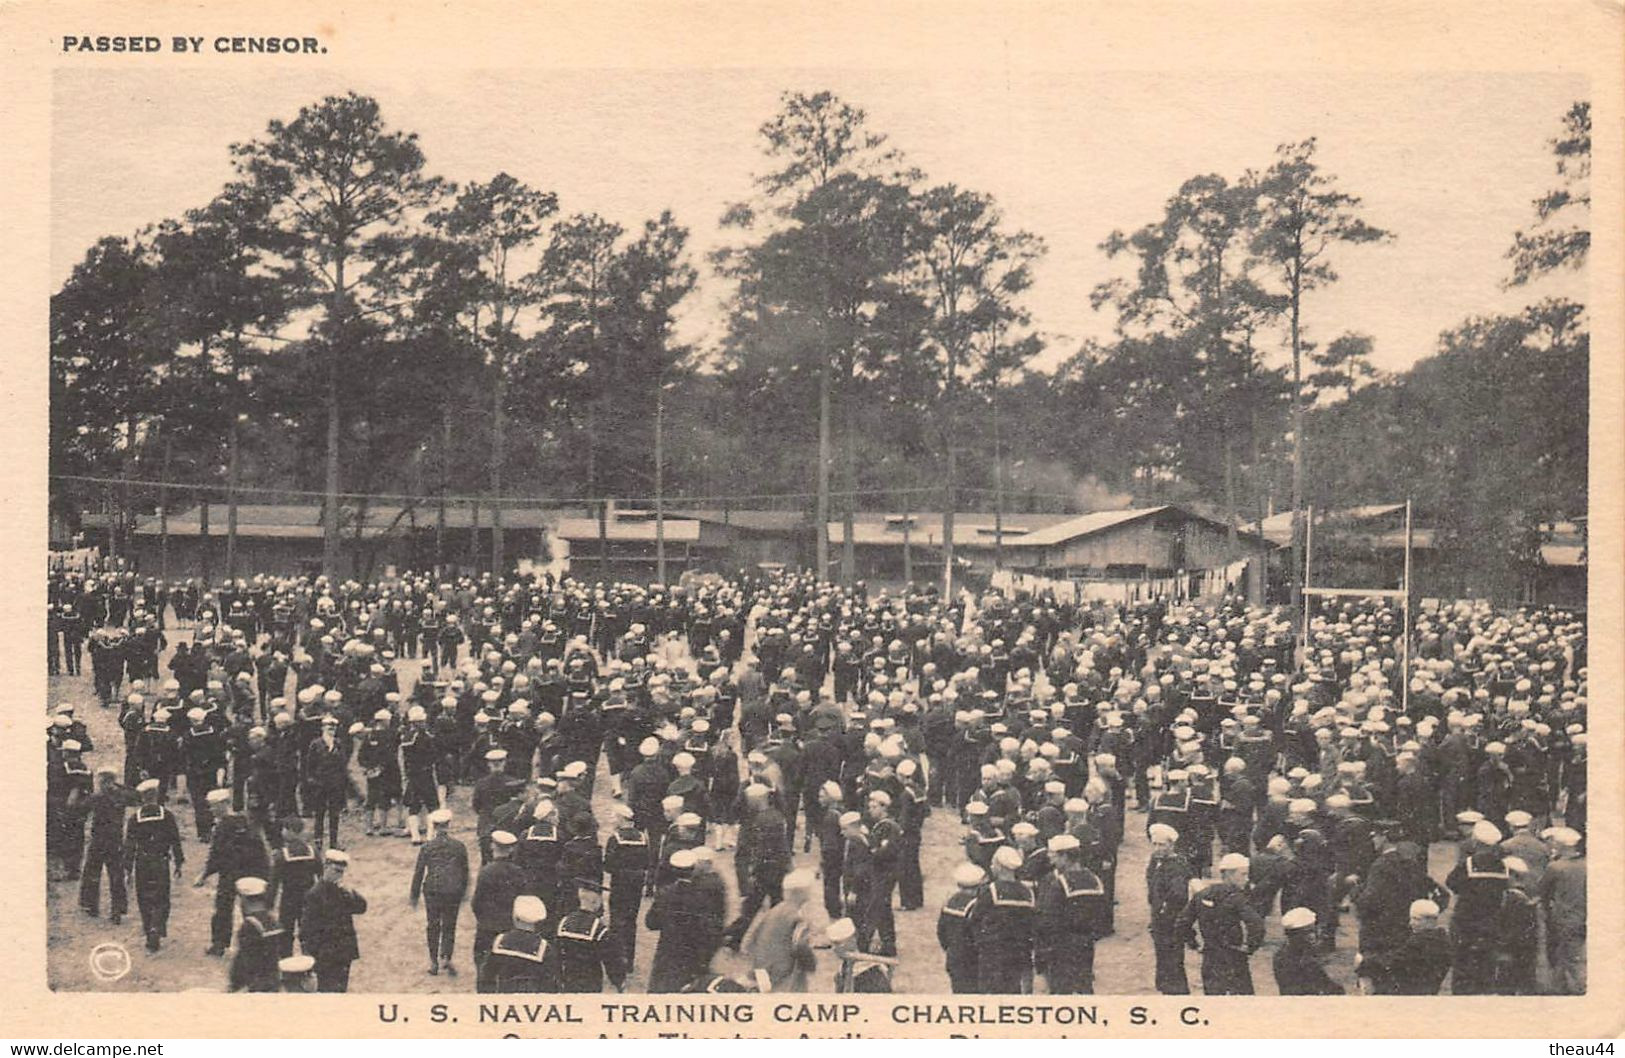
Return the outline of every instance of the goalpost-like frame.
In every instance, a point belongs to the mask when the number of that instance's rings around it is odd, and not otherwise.
[[[1353,596],[1387,598],[1397,598],[1401,601],[1402,617],[1402,634],[1400,647],[1401,679],[1401,710],[1408,713],[1410,682],[1412,531],[1412,502],[1408,497],[1405,502],[1403,571],[1401,587],[1396,589],[1379,589],[1316,587],[1312,585],[1313,526],[1314,508],[1308,507],[1305,528],[1305,560],[1302,593],[1303,610],[1299,639],[1301,658],[1307,658],[1307,638],[1310,619],[1310,600],[1315,597],[1344,597]]]

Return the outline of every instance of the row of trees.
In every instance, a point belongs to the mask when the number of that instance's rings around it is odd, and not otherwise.
[[[1100,247],[1125,270],[1090,294],[1117,321],[1113,340],[1089,344],[1050,373],[1031,368],[1045,343],[1024,302],[1045,243],[1008,223],[991,196],[922,174],[853,106],[828,93],[790,94],[760,132],[765,172],[720,220],[731,241],[704,264],[731,283],[728,325],[716,349],[689,349],[672,340],[673,315],[698,278],[684,228],[667,212],[630,232],[594,213],[565,213],[556,195],[505,174],[458,188],[432,175],[416,136],[387,126],[374,99],[332,96],[232,150],[237,176],[216,198],[181,218],[95,244],[52,302],[52,462],[63,507],[84,502],[80,478],[202,482],[227,496],[229,524],[244,488],[322,490],[326,566],[335,566],[346,518],[376,495],[400,495],[403,517],[456,496],[478,496],[492,513],[490,562],[504,565],[503,500],[514,498],[732,497],[737,505],[803,508],[815,526],[847,520],[839,571],[851,576],[854,509],[941,509],[944,568],[951,569],[955,509],[1074,508],[1100,499],[1204,501],[1236,528],[1271,509],[1415,494],[1441,509],[1514,507],[1523,523],[1584,509],[1584,431],[1543,403],[1526,409],[1545,429],[1507,431],[1516,448],[1497,454],[1471,433],[1486,392],[1415,434],[1399,426],[1419,393],[1448,389],[1490,355],[1553,380],[1539,398],[1570,401],[1584,385],[1583,315],[1557,302],[1510,321],[1475,321],[1442,338],[1441,355],[1397,379],[1376,376],[1370,338],[1354,332],[1316,343],[1303,295],[1334,281],[1340,256],[1391,238],[1317,160],[1314,140],[1284,145],[1265,169],[1188,179],[1142,228],[1111,234]],[[1577,103],[1556,145],[1563,186],[1537,202],[1537,225],[1514,239],[1512,281],[1520,284],[1584,260],[1589,113]],[[1468,439],[1487,469],[1524,458],[1546,487],[1512,493],[1490,471],[1474,486],[1437,456]],[[166,507],[161,490],[119,485],[120,511]],[[822,530],[816,560],[833,569]]]

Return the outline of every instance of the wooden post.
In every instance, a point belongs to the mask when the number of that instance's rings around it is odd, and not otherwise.
[[[1403,570],[1403,637],[1401,646],[1402,656],[1402,680],[1401,703],[1402,712],[1408,714],[1411,676],[1410,655],[1411,636],[1412,556],[1413,529],[1412,520],[1412,502],[1408,497],[1405,506],[1405,544]]]
[[[212,583],[212,564],[210,528],[210,507],[208,495],[201,496],[199,509],[200,527],[201,571],[204,592],[210,590]]]
[[[663,455],[664,381],[657,385],[655,408],[654,437],[655,530],[656,534],[656,582],[663,585],[667,582],[663,492]]]
[[[1312,559],[1312,544],[1314,509],[1311,505],[1306,512],[1307,516],[1304,525],[1304,564],[1301,581],[1294,577],[1295,583],[1299,584],[1302,607],[1302,615],[1299,633],[1300,647],[1300,664],[1306,659],[1309,618],[1310,595],[1306,589],[1313,583],[1309,573]],[[1298,517],[1298,512],[1294,511],[1294,519]]]

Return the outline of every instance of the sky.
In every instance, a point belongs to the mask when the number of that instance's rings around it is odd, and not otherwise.
[[[867,111],[870,123],[932,180],[992,194],[1011,225],[1040,235],[1049,246],[1028,299],[1035,325],[1049,341],[1043,367],[1112,332],[1112,314],[1090,309],[1089,291],[1128,267],[1097,249],[1109,232],[1150,223],[1184,179],[1210,172],[1232,178],[1270,164],[1276,144],[1316,136],[1322,165],[1363,202],[1365,219],[1395,234],[1392,242],[1337,251],[1338,283],[1309,297],[1304,316],[1309,336],[1324,341],[1351,329],[1373,335],[1377,367],[1397,371],[1436,351],[1438,335],[1472,315],[1512,311],[1543,296],[1583,297],[1583,276],[1558,276],[1510,293],[1500,288],[1513,231],[1532,222],[1532,200],[1555,184],[1549,142],[1569,104],[1587,93],[1583,80],[1565,75],[1497,74],[1402,76],[1123,73],[915,72],[775,69],[437,72],[431,81],[410,71],[244,73],[210,95],[191,77],[155,70],[59,70],[53,85],[52,280],[58,286],[96,238],[135,230],[204,203],[232,176],[228,148],[329,94],[354,90],[377,97],[388,125],[418,133],[431,171],[454,181],[483,181],[502,171],[559,195],[562,212],[596,212],[633,230],[668,207],[688,229],[703,283],[682,307],[677,336],[705,347],[721,335],[726,284],[710,275],[702,255],[725,241],[716,222],[728,204],[751,194],[751,177],[767,168],[758,131],[785,90],[829,90]]]

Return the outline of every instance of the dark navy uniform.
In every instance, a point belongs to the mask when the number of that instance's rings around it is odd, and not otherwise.
[[[1188,862],[1178,852],[1153,857],[1147,863],[1147,890],[1150,915],[1150,925],[1156,961],[1155,981],[1158,992],[1165,995],[1182,995],[1190,993],[1184,964],[1183,943],[1176,929],[1181,913],[1187,905],[1190,879],[1194,876]]]
[[[560,991],[560,965],[556,950],[540,932],[523,929],[510,929],[497,936],[479,972],[478,989],[481,993],[555,993]]]
[[[175,817],[162,804],[141,804],[128,821],[125,833],[124,862],[132,866],[138,907],[148,950],[156,951],[162,938],[166,936],[171,903],[171,871],[178,876],[184,864],[184,853]]]
[[[476,919],[476,929],[473,952],[476,965],[482,965],[496,937],[503,932],[512,928],[512,909],[515,898],[526,893],[528,883],[525,871],[511,858],[495,859],[480,870],[471,904]]]
[[[626,971],[617,940],[611,933],[598,912],[577,908],[565,915],[558,923],[555,939],[558,950],[560,984],[558,990],[567,993],[597,993],[602,991],[605,976],[619,988],[624,984]]]
[[[1199,934],[1203,986],[1205,995],[1254,995],[1249,959],[1263,943],[1264,922],[1242,889],[1225,882],[1212,883],[1190,900],[1175,926],[1180,938],[1195,946]]]
[[[979,992],[983,994],[1021,994],[1030,991],[1036,918],[1036,898],[1031,885],[1015,879],[996,879],[987,886],[985,897],[972,920],[976,937]]]
[[[1495,955],[1499,943],[1504,895],[1509,885],[1510,876],[1498,848],[1483,848],[1473,853],[1454,868],[1445,882],[1456,900],[1450,927],[1455,948],[1451,987],[1453,994],[1487,994],[1494,983]]]
[[[278,907],[277,918],[283,930],[282,944],[284,956],[291,954],[296,932],[302,918],[305,897],[315,881],[319,871],[314,850],[302,837],[290,835],[280,848],[273,852],[267,899],[270,904]]]
[[[244,815],[234,812],[223,817],[214,828],[203,877],[216,876],[217,882],[214,912],[211,921],[211,953],[220,955],[231,941],[236,896],[234,883],[242,877],[263,877],[269,873],[269,861],[263,846]]]
[[[937,927],[937,939],[944,952],[946,970],[950,980],[951,991],[957,994],[975,994],[979,988],[978,961],[974,918],[985,893],[984,887],[960,888],[949,897],[940,912]]]
[[[269,992],[279,991],[280,980],[278,962],[284,953],[286,931],[281,926],[274,915],[267,909],[245,914],[237,932],[236,951],[229,968],[228,991]]]
[[[1037,891],[1037,928],[1035,948],[1036,961],[1046,976],[1049,994],[1092,994],[1094,990],[1094,965],[1095,945],[1104,921],[1106,890],[1101,880],[1094,872],[1080,866],[1051,872],[1039,881]]]
[[[638,919],[649,862],[649,839],[642,830],[629,824],[618,827],[607,839],[604,849],[604,869],[608,879],[608,916],[610,932],[621,953],[622,965],[629,967],[634,964]]]

